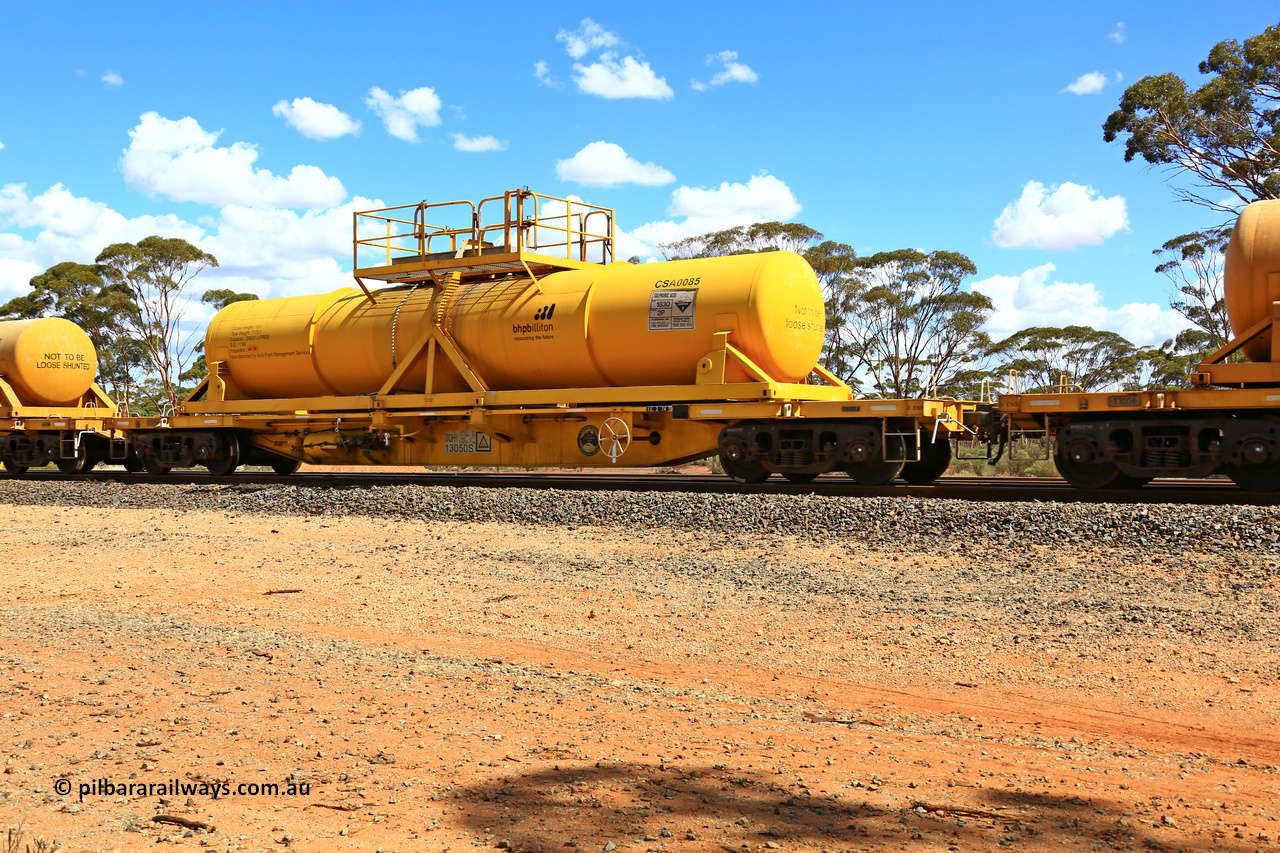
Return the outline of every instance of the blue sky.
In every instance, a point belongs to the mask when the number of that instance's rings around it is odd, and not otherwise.
[[[1173,201],[1164,173],[1123,161],[1123,145],[1103,143],[1100,126],[1129,82],[1169,70],[1198,82],[1197,65],[1219,39],[1245,39],[1277,21],[1261,4],[1229,4],[1208,15],[1191,3],[985,4],[976,11],[957,4],[804,4],[780,13],[778,4],[555,4],[503,6],[245,3],[5,4],[0,55],[0,298],[20,294],[31,276],[62,260],[90,261],[106,244],[159,233],[187,237],[218,256],[223,265],[196,284],[250,290],[264,296],[314,292],[348,285],[350,211],[373,206],[489,196],[520,185],[617,209],[621,255],[651,255],[658,240],[751,221],[781,218],[805,223],[865,254],[906,247],[964,252],[979,266],[974,285],[997,300],[992,332],[1079,322],[1115,329],[1138,343],[1160,342],[1179,328],[1151,252],[1168,238],[1219,222],[1208,210]]]

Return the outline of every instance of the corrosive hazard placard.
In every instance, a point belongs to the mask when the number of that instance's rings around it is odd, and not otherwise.
[[[492,453],[492,438],[483,432],[468,430],[461,431],[445,431],[445,453],[452,454]]]
[[[695,329],[695,304],[698,290],[656,290],[651,293],[649,309],[648,331],[689,330]]]

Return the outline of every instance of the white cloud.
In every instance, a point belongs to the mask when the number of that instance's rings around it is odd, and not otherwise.
[[[746,184],[722,182],[716,189],[681,187],[673,192],[670,211],[673,215],[716,217],[749,215],[781,220],[795,216],[801,208],[793,193],[783,181],[765,172],[749,179]]]
[[[748,66],[738,61],[738,52],[726,50],[712,56],[707,56],[707,64],[710,65],[718,61],[724,68],[710,80],[710,85],[717,86],[731,82],[758,83],[758,74]]]
[[[631,56],[623,57],[620,62],[614,53],[607,52],[600,55],[597,61],[589,65],[573,64],[576,75],[573,79],[581,92],[610,99],[635,98],[663,99],[672,97],[674,93],[663,77],[658,77],[647,62],[640,62]]]
[[[1117,84],[1122,81],[1123,77],[1121,73],[1117,72],[1114,80],[1110,80],[1107,76],[1096,71],[1084,74],[1063,89],[1062,92],[1069,92],[1079,95],[1096,94],[1101,92],[1108,84]]]
[[[645,257],[655,254],[654,248],[659,244],[733,227],[767,221],[790,219],[800,212],[801,206],[788,186],[778,178],[763,173],[753,177],[745,184],[724,182],[715,189],[680,187],[673,191],[669,213],[682,219],[650,222],[640,226],[619,240],[618,258],[639,255]],[[630,248],[624,253],[622,247],[624,242]]]
[[[475,137],[469,137],[460,133],[449,134],[454,140],[453,146],[456,150],[474,153],[479,152],[500,151],[507,150],[508,142],[504,140],[501,141],[490,135]]]
[[[1116,30],[1108,34],[1107,38],[1117,44],[1123,44],[1126,40],[1127,37],[1124,22],[1118,22],[1116,26]]]
[[[1007,206],[995,221],[992,241],[997,247],[1010,248],[1032,247],[1054,251],[1070,249],[1080,245],[1096,245],[1120,230],[1129,228],[1125,199],[1121,196],[1103,197],[1092,187],[1066,182],[1049,190],[1041,182],[1029,181],[1024,185],[1021,197]]]
[[[108,86],[117,87],[121,86],[124,82],[121,76],[112,70],[108,69],[101,78],[102,82],[106,83]]]
[[[629,183],[650,186],[666,184],[675,181],[675,176],[664,168],[653,163],[642,163],[630,157],[619,145],[601,140],[588,144],[571,158],[557,162],[556,171],[558,179],[590,186],[612,186]]]
[[[203,230],[172,215],[128,218],[109,208],[106,204],[75,196],[64,185],[56,184],[37,196],[28,196],[25,184],[9,184],[0,189],[0,225],[38,231],[30,240],[12,232],[0,232],[0,294],[11,296],[25,292],[30,278],[55,264],[65,261],[90,262],[108,245],[120,242],[133,242],[154,234],[197,241],[203,235]]]
[[[656,253],[654,246],[641,240],[632,234],[615,227],[614,234],[614,260],[625,261],[637,256],[643,261],[658,261],[663,260]]]
[[[350,274],[352,211],[383,208],[382,200],[356,197],[335,208],[303,211],[227,204],[204,228],[172,215],[146,215],[128,219],[103,203],[75,196],[61,184],[31,198],[22,184],[9,184],[0,189],[0,301],[27,291],[29,279],[57,263],[70,260],[89,264],[105,246],[119,242],[135,242],[149,235],[180,237],[217,256],[221,266],[202,273],[195,286],[198,291],[213,287],[226,287],[263,296],[300,295],[353,286]],[[4,228],[35,229],[37,233],[29,239]],[[193,305],[185,321],[195,323],[203,310]]]
[[[439,115],[441,104],[440,98],[431,87],[421,87],[394,97],[377,86],[371,88],[364,101],[367,106],[380,116],[388,132],[394,137],[411,142],[419,141],[417,130],[419,126],[428,127],[440,125],[441,121]]]
[[[5,146],[3,142],[0,142],[0,150],[3,150]]]
[[[550,71],[548,63],[544,61],[536,61],[534,67],[534,73],[533,75],[540,85],[556,87],[563,84],[553,78]]]
[[[297,295],[354,285],[349,270],[351,260],[352,212],[384,207],[380,200],[355,197],[343,205],[323,210],[309,210],[301,214],[288,209],[267,209],[232,205],[223,208],[214,233],[203,240],[199,246],[219,258],[220,266],[216,272],[217,286],[233,286],[269,296]]]
[[[353,119],[335,106],[314,101],[311,97],[295,98],[291,103],[283,99],[273,106],[272,111],[275,116],[282,117],[306,137],[319,140],[326,140],[357,133],[361,126],[361,122]]]
[[[985,294],[992,299],[996,310],[983,328],[998,339],[1026,328],[1039,326],[1056,327],[1083,325],[1117,332],[1137,346],[1159,345],[1190,325],[1185,319],[1171,309],[1150,303],[1132,302],[1113,310],[1103,306],[1103,295],[1094,284],[1050,281],[1055,265],[1047,263],[1014,276],[996,275],[973,284],[971,290]]]
[[[53,264],[43,265],[38,263],[5,257],[10,248],[5,245],[4,237],[13,235],[0,235],[0,300],[6,301],[27,292],[30,280],[44,271]]]
[[[188,117],[174,122],[150,111],[143,115],[137,127],[128,132],[132,140],[120,163],[127,182],[151,194],[162,194],[176,201],[192,201],[217,205],[238,204],[254,206],[324,208],[341,203],[347,194],[340,181],[314,166],[295,165],[287,177],[276,176],[267,170],[252,167],[259,155],[256,146],[242,142],[233,143],[230,147],[216,147],[218,133],[204,131],[194,118]]]
[[[615,33],[604,28],[589,17],[581,21],[577,30],[571,32],[563,29],[557,33],[556,40],[564,43],[567,54],[574,59],[580,59],[590,51],[613,46],[621,43],[620,37]]]

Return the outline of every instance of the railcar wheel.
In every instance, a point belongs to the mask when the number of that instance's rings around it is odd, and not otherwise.
[[[3,465],[6,472],[15,475],[21,475],[27,472],[29,466],[20,464],[10,460],[4,460]]]
[[[815,472],[790,472],[782,475],[790,482],[800,484],[810,483],[817,478],[818,474]]]
[[[850,461],[846,466],[846,473],[858,484],[866,486],[885,485],[897,477],[904,468],[904,462],[900,459],[904,454],[904,446],[900,438],[893,436],[887,436],[883,451],[886,455],[899,457],[898,461],[887,461],[883,456],[871,457],[858,461]]]
[[[142,468],[146,473],[154,475],[161,475],[168,474],[171,470],[169,466],[165,466],[148,453],[142,457],[141,463]]]
[[[1133,479],[1125,476],[1113,462],[1077,461],[1064,454],[1060,449],[1054,453],[1054,464],[1059,473],[1069,484],[1078,489],[1089,490],[1129,487]]]
[[[770,472],[760,463],[743,461],[732,461],[721,455],[720,459],[723,470],[730,477],[741,484],[755,484],[765,481],[770,476]]]
[[[81,444],[74,457],[70,459],[55,459],[55,464],[60,473],[64,475],[71,475],[85,473],[93,468],[97,460],[91,457],[86,444]]]
[[[276,458],[271,461],[270,466],[277,475],[286,476],[291,475],[297,472],[302,464],[301,460],[280,458]]]
[[[138,473],[144,470],[144,464],[140,458],[131,453],[121,463],[127,473]]]
[[[1280,491],[1280,463],[1273,462],[1268,464],[1227,467],[1226,472],[1232,481],[1240,488],[1251,491],[1269,492]]]
[[[232,434],[226,439],[226,443],[220,445],[214,455],[205,465],[214,476],[226,476],[234,473],[240,461],[240,455],[239,440]]]
[[[899,476],[911,485],[927,485],[933,482],[945,472],[949,466],[952,456],[951,441],[947,438],[941,438],[932,442],[930,433],[922,433],[920,437],[920,460],[905,463]]]

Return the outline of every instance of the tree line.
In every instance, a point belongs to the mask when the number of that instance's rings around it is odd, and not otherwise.
[[[861,257],[848,245],[824,239],[819,231],[799,223],[766,222],[723,230],[662,245],[660,249],[668,259],[698,258],[784,249],[802,254],[814,269],[822,288],[828,318],[821,364],[863,394],[896,399],[938,394],[973,400],[1011,384],[1024,393],[1048,391],[1064,381],[1094,391],[1187,387],[1190,370],[1207,354],[1226,344],[1229,334],[1221,292],[1221,258],[1229,232],[1223,230],[1179,236],[1155,251],[1161,260],[1155,269],[1172,279],[1178,295],[1170,304],[1194,326],[1158,347],[1138,347],[1117,333],[1084,326],[1030,327],[998,340],[982,329],[995,309],[989,297],[965,287],[978,270],[968,257],[958,252],[903,249]]]

